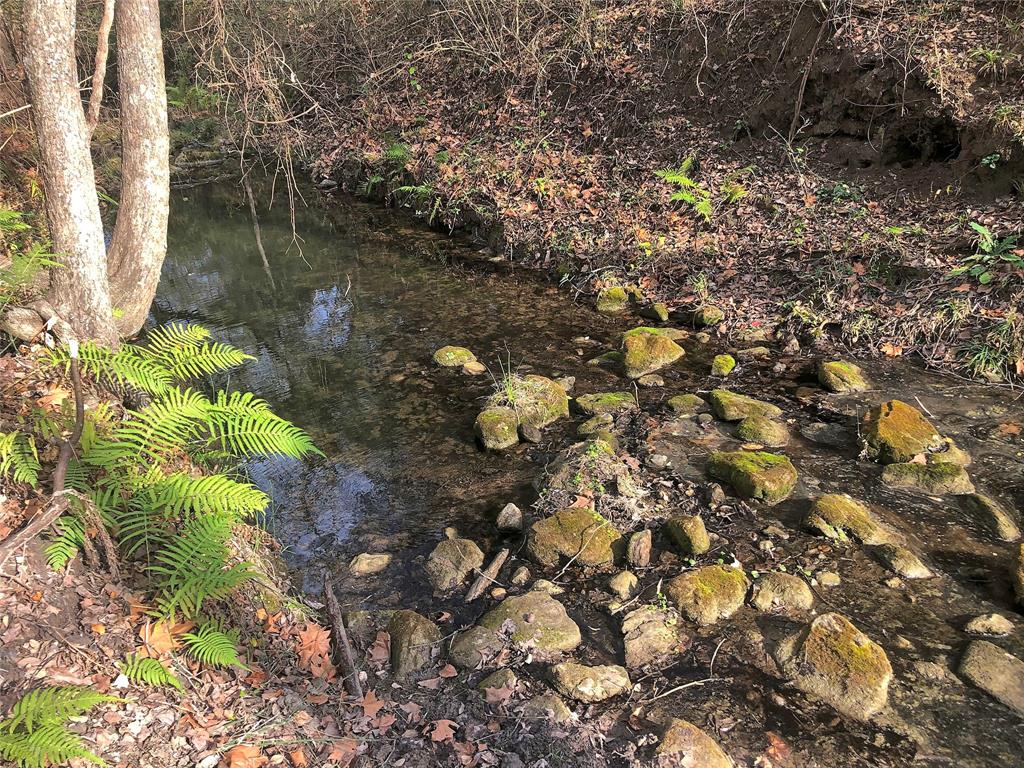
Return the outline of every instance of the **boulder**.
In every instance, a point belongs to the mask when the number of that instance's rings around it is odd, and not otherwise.
[[[892,667],[883,649],[858,629],[845,617],[837,613],[827,613],[817,618],[803,631],[796,633],[779,644],[774,651],[775,659],[784,675],[800,690],[818,697],[845,715],[864,722],[884,707],[887,701],[889,684],[892,677]]]
[[[681,554],[686,557],[698,556],[710,550],[710,540],[703,521],[701,517],[694,515],[678,515],[671,518],[666,522],[663,530],[667,536],[676,546]]]
[[[563,725],[569,723],[574,719],[574,715],[559,696],[553,693],[547,693],[532,698],[523,706],[522,715],[524,719],[546,721],[554,724]]]
[[[517,445],[519,441],[518,426],[519,421],[515,409],[508,407],[487,407],[477,416],[474,426],[477,435],[485,448],[491,450],[501,450]]]
[[[790,440],[790,434],[785,424],[759,415],[754,415],[744,419],[737,425],[737,436],[746,442],[755,443],[772,448],[778,448],[786,446]]]
[[[881,463],[886,464],[909,462],[918,454],[941,448],[942,442],[934,426],[916,408],[898,400],[891,400],[871,409],[863,419],[861,432],[868,454]]]
[[[436,592],[445,592],[457,588],[474,569],[478,569],[483,565],[484,555],[478,546],[470,539],[444,539],[435,548],[428,558],[426,568],[429,580]]]
[[[647,567],[650,562],[652,543],[652,532],[648,528],[631,534],[628,541],[626,557],[628,563],[635,567]]]
[[[951,463],[937,464],[921,464],[913,462],[891,463],[884,467],[882,474],[882,482],[891,487],[916,490],[935,495],[973,493],[975,489],[972,481],[963,466]]]
[[[681,358],[686,353],[675,341],[661,333],[628,333],[623,338],[623,360],[625,375],[631,379],[636,379],[659,370]]]
[[[596,416],[602,414],[615,415],[621,413],[638,409],[636,398],[632,392],[607,392],[582,395],[575,398],[575,402],[578,408],[589,416]]]
[[[709,625],[730,617],[742,606],[750,584],[742,570],[723,565],[709,565],[676,576],[666,585],[665,593],[669,600],[675,604],[686,618],[701,625]]]
[[[384,570],[390,563],[392,559],[391,555],[387,553],[360,553],[353,558],[349,565],[349,569],[352,574],[358,576],[370,575],[378,573]]]
[[[739,394],[723,389],[716,389],[711,391],[709,398],[712,409],[717,417],[726,421],[739,421],[753,415],[757,415],[772,419],[782,416],[782,410],[776,406],[745,395]]]
[[[617,285],[603,287],[599,292],[596,301],[596,307],[597,311],[606,314],[617,314],[625,311],[629,305],[629,296],[623,286]]]
[[[424,667],[431,663],[441,641],[441,633],[437,626],[427,618],[411,610],[399,610],[394,613],[388,625],[388,632],[390,636],[390,658],[393,673],[398,677],[403,677]]]
[[[632,669],[639,668],[663,659],[671,655],[683,653],[689,645],[691,639],[685,634],[675,613],[667,610],[660,610],[652,606],[646,606],[628,613],[623,619],[621,630],[623,637],[626,667]]]
[[[41,316],[34,310],[23,307],[11,307],[2,313],[0,317],[0,330],[17,340],[26,341],[33,341],[45,330],[45,323]]]
[[[589,666],[574,662],[564,662],[551,667],[550,674],[555,688],[563,695],[584,703],[595,703],[628,692],[632,685],[625,667],[614,665],[605,665]]]
[[[795,575],[778,572],[773,572],[765,575],[755,581],[752,592],[751,605],[760,611],[809,611],[814,605],[814,594],[804,580]]]
[[[558,566],[563,558],[575,558],[575,563],[586,566],[603,566],[613,564],[615,557],[615,546],[621,538],[619,531],[607,520],[594,510],[584,507],[570,507],[549,517],[537,521],[531,526],[527,537],[526,548],[528,555],[541,564],[550,567]]]
[[[964,628],[965,633],[973,635],[996,636],[1005,636],[1013,633],[1014,629],[1014,625],[1009,619],[999,614],[992,613],[977,616],[968,621]]]
[[[688,416],[703,413],[709,413],[711,409],[708,403],[702,398],[695,394],[682,394],[671,397],[666,404],[675,416]]]
[[[744,498],[762,500],[769,504],[775,504],[788,497],[795,486],[798,472],[786,456],[760,451],[733,451],[731,452],[717,452],[708,457],[707,470],[710,476],[731,485],[738,495]]]
[[[627,600],[631,598],[636,594],[639,584],[637,576],[629,570],[624,570],[617,573],[609,579],[609,589],[618,597],[623,600]]]
[[[1012,709],[1020,716],[1024,716],[1024,662],[993,643],[983,640],[975,640],[970,642],[960,663],[959,674],[1006,706]]]
[[[994,536],[1004,541],[1013,542],[1020,540],[1021,536],[1020,528],[1016,519],[1000,502],[986,495],[974,493],[959,496],[958,501],[960,505],[966,512],[982,522],[991,532]]]
[[[699,327],[706,327],[715,326],[719,324],[724,320],[725,314],[723,310],[715,306],[708,305],[700,308],[695,311],[693,317],[694,324]]]
[[[474,668],[489,663],[501,650],[508,641],[531,649],[539,657],[545,658],[573,650],[582,642],[579,628],[567,614],[562,604],[544,591],[534,590],[521,595],[508,597],[484,615],[476,626],[457,636],[452,645],[451,656],[453,663],[464,668]]]
[[[443,367],[460,367],[477,361],[475,356],[469,349],[462,347],[449,345],[440,348],[434,353],[433,359],[436,364]]]
[[[872,549],[872,553],[887,569],[904,578],[911,579],[926,579],[935,576],[932,572],[913,551],[904,545],[894,542],[882,544]]]
[[[848,541],[852,538],[865,544],[876,545],[892,541],[892,535],[877,519],[866,505],[844,494],[828,494],[818,498],[813,502],[806,521],[808,527],[835,541]]]
[[[844,361],[824,361],[819,364],[817,371],[818,380],[824,388],[834,393],[845,393],[865,391],[870,388],[870,384],[860,368],[855,364]]]
[[[736,361],[731,354],[719,354],[714,357],[711,367],[711,375],[716,376],[723,377],[732,372],[736,365]]]
[[[655,751],[659,766],[677,766],[681,768],[734,768],[734,764],[717,742],[694,724],[678,718],[673,718],[668,721],[663,729],[660,741]]]

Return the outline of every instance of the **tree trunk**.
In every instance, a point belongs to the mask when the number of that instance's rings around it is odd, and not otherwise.
[[[33,114],[45,187],[47,220],[55,252],[63,267],[51,271],[51,301],[79,337],[116,345],[117,337],[108,290],[106,255],[94,173],[74,56],[75,9],[74,0],[23,0],[24,64],[33,104]]]
[[[123,0],[115,4],[115,22],[122,135],[122,194],[108,259],[111,302],[118,311],[117,328],[123,336],[132,336],[140,330],[146,319],[157,285],[166,251],[169,201],[169,148],[165,81],[158,0]]]

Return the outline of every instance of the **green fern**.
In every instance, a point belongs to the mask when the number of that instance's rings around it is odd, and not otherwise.
[[[227,516],[237,521],[244,515],[264,511],[270,500],[262,491],[248,483],[241,483],[222,475],[209,475],[194,477],[181,473],[175,473],[162,478],[155,484],[154,489],[159,499],[159,503],[171,513],[177,515],[185,511],[194,515],[205,514],[218,514]]]
[[[141,656],[131,652],[119,666],[122,672],[130,681],[153,686],[168,685],[180,691],[185,690],[179,678],[158,660],[154,658]]]
[[[55,525],[58,533],[49,543],[44,550],[49,568],[59,570],[63,568],[75,557],[85,541],[85,531],[83,521],[75,514],[66,514],[57,519]]]
[[[228,394],[221,390],[207,415],[206,422],[209,429],[211,446],[241,458],[259,456],[281,455],[296,458],[300,458],[310,453],[322,455],[305,432],[272,412],[266,402],[247,392],[233,392]]]
[[[194,632],[185,633],[181,635],[181,639],[188,653],[201,663],[220,667],[237,666],[245,669],[238,656],[236,647],[238,639],[236,631],[224,631],[218,622],[211,620],[199,625]]]
[[[391,164],[399,168],[403,168],[412,160],[412,154],[410,148],[406,144],[399,142],[393,142],[387,146],[384,152],[385,159]]]
[[[123,388],[127,387],[137,389],[155,395],[161,394],[171,385],[173,377],[161,362],[140,352],[138,348],[127,344],[114,351],[106,347],[88,341],[81,344],[79,350],[80,365],[82,372],[94,378],[102,384]],[[65,348],[61,347],[54,350],[50,356],[50,364],[69,370],[70,356]]]
[[[18,431],[7,433],[0,433],[0,474],[9,475],[15,482],[26,483],[34,487],[38,484],[38,475],[41,469],[38,459],[38,454],[33,437]]]
[[[19,729],[31,731],[38,725],[60,724],[70,718],[81,715],[100,703],[122,701],[119,698],[107,695],[86,686],[61,686],[39,688],[28,692],[14,705],[8,718],[0,723],[0,731],[11,733]]]
[[[146,345],[137,348],[138,352],[163,366],[173,381],[181,381],[230,369],[254,358],[227,344],[208,341],[209,331],[201,326],[175,323],[152,330],[148,335]]]
[[[180,611],[187,619],[198,614],[206,600],[224,597],[244,582],[254,579],[257,575],[248,562],[228,564],[230,554],[227,543],[232,531],[232,521],[216,515],[199,516],[182,526],[182,530],[154,555],[154,563],[147,568],[156,578],[159,595],[157,601],[160,616],[173,617]]]
[[[104,761],[85,747],[80,737],[69,731],[61,724],[46,724],[29,732],[17,731],[10,733],[0,733],[0,757],[17,765],[21,768],[45,768],[66,763],[71,759],[79,758],[100,766],[107,765]]]

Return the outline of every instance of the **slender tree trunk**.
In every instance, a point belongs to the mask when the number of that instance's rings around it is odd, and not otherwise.
[[[122,0],[115,5],[115,22],[122,135],[122,194],[108,259],[111,302],[118,312],[117,328],[124,337],[135,335],[144,324],[159,280],[161,266],[166,253],[169,198],[169,148],[165,81],[158,0]]]
[[[52,271],[50,300],[79,337],[116,345],[117,337],[108,290],[106,254],[86,122],[78,87],[74,53],[75,9],[74,0],[23,0],[24,63],[33,104],[33,114],[45,187],[47,218],[55,252],[63,266]]]

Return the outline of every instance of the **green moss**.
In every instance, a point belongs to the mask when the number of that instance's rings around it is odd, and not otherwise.
[[[726,482],[732,486],[738,495],[744,498],[762,500],[770,504],[775,504],[789,496],[797,482],[797,472],[788,457],[761,451],[714,452],[708,460],[707,471],[713,478]]]
[[[818,380],[828,390],[836,393],[857,392],[864,391],[870,388],[870,384],[860,368],[855,364],[843,361],[829,361],[820,363],[818,370]]]
[[[941,440],[935,428],[917,409],[899,400],[891,400],[870,410],[864,418],[861,430],[867,451],[872,457],[885,464],[907,462],[919,454],[941,446]]]
[[[610,314],[615,314],[625,311],[629,303],[629,295],[624,287],[617,285],[608,286],[600,290],[597,297],[596,307],[599,312]]]
[[[519,421],[515,411],[508,407],[488,407],[477,416],[474,427],[477,434],[486,449],[499,450],[518,444],[518,427]]]
[[[717,307],[708,305],[696,310],[694,314],[694,322],[696,326],[701,327],[715,326],[721,323],[725,317],[724,311]]]
[[[892,487],[914,489],[933,494],[965,494],[974,492],[974,486],[965,469],[961,465],[950,463],[927,464],[909,463],[896,463],[885,466],[882,475],[882,482]]]
[[[612,415],[608,413],[601,413],[592,417],[578,426],[577,430],[577,434],[584,437],[593,436],[600,432],[606,431],[611,429],[614,423],[614,419]]]
[[[663,337],[671,340],[675,340],[683,337],[686,334],[678,329],[670,328],[663,328],[644,326],[639,326],[623,332],[621,337],[623,342],[630,338],[649,335]]]
[[[726,377],[736,367],[736,360],[730,354],[720,354],[715,356],[712,362],[711,371],[712,375]]]
[[[441,348],[436,351],[433,356],[434,362],[443,367],[460,367],[468,363],[477,361],[475,356],[469,349],[462,347],[449,345]]]
[[[569,413],[569,399],[564,389],[556,382],[546,377],[535,375],[519,376],[512,373],[504,379],[500,389],[488,400],[488,405],[492,407],[508,406],[514,409],[520,423],[531,427],[542,428]]]
[[[735,393],[725,389],[716,389],[711,391],[709,398],[713,410],[716,416],[726,421],[738,421],[753,415],[763,416],[767,418],[777,418],[782,415],[782,410],[776,406],[747,396]]]
[[[742,420],[737,427],[737,434],[740,439],[773,448],[783,447],[788,444],[790,437],[788,430],[784,424],[760,415],[752,415]]]
[[[812,504],[806,523],[808,527],[819,532],[828,538],[838,541],[846,541],[853,538],[866,544],[875,545],[888,542],[892,535],[879,523],[866,505],[846,495],[840,494],[827,494],[819,498]]]
[[[694,394],[682,394],[671,397],[667,402],[668,407],[677,415],[690,415],[709,412],[711,408],[706,401],[700,397]]]
[[[624,359],[623,353],[619,351],[608,351],[588,360],[589,365],[608,367],[613,369],[621,367]]]
[[[666,595],[688,619],[704,625],[712,624],[721,619],[727,618],[742,606],[749,584],[742,570],[722,565],[710,565],[682,574],[669,581],[665,590]]]
[[[629,392],[607,392],[582,395],[575,398],[576,405],[585,413],[592,416],[602,414],[615,414],[637,409],[637,404],[634,395]]]
[[[664,530],[666,534],[675,544],[683,556],[698,556],[710,550],[710,540],[703,521],[699,516],[683,515],[678,515],[671,518],[665,523]]]
[[[653,303],[646,306],[640,310],[641,316],[660,322],[667,322],[669,315],[668,307],[663,303]]]
[[[586,566],[601,566],[613,564],[615,554],[615,546],[622,536],[610,522],[595,511],[588,508],[573,507],[561,511],[532,525],[527,537],[527,553],[542,565],[553,567],[558,565],[562,558],[576,558],[574,562]]]
[[[645,333],[635,334],[630,331],[630,335],[626,335],[623,342],[624,350],[623,363],[626,377],[633,379],[652,373],[674,362],[686,353],[677,343],[667,336],[659,333]]]

